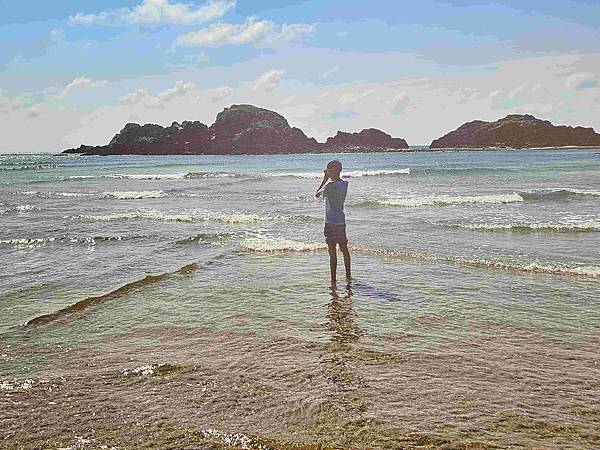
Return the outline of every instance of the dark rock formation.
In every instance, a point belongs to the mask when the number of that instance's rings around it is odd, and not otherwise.
[[[174,122],[168,127],[152,124],[141,125],[134,123],[129,123],[118,133],[112,139],[107,146],[82,146],[78,148],[64,151],[64,153],[82,153],[90,155],[146,154],[164,155],[169,154],[187,154],[204,153],[198,149],[207,149],[210,141],[210,135],[207,125],[197,121],[193,122],[185,121],[181,124]]]
[[[574,146],[572,147],[600,146],[600,134],[595,133],[592,128],[564,126],[556,126],[548,121],[538,119],[531,115],[525,115],[513,114],[494,122],[488,122],[477,120],[463,124],[462,126],[440,138],[433,141],[430,146],[431,149],[456,148],[533,148]]]
[[[292,128],[284,117],[275,112],[250,105],[233,105],[218,114],[215,122],[210,128],[214,153],[221,154],[258,154],[281,153],[306,153],[318,150],[318,142],[313,138],[308,138],[299,128]]]
[[[79,153],[87,155],[152,154],[160,155],[171,154],[275,154],[288,153],[385,151],[407,149],[409,145],[402,139],[394,138],[376,129],[363,130],[359,133],[339,133],[333,138],[329,138],[325,144],[320,144],[313,138],[308,138],[300,128],[291,127],[283,116],[275,112],[250,105],[233,105],[219,113],[214,124],[209,127],[198,121],[193,122],[185,121],[181,124],[174,122],[168,127],[152,124],[141,125],[129,122],[106,146],[83,146],[66,150],[62,153]]]
[[[334,152],[341,152],[386,151],[396,151],[409,149],[409,147],[405,140],[400,138],[393,138],[388,134],[373,128],[369,128],[357,133],[350,133],[338,131],[335,137],[329,137],[325,144],[327,151]]]

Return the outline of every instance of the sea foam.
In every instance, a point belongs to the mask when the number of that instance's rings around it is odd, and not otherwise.
[[[327,248],[326,243],[309,243],[296,241],[287,239],[267,237],[258,237],[244,240],[240,242],[241,247],[249,251],[260,253],[298,253],[313,252]]]
[[[281,215],[271,216],[265,216],[252,213],[243,212],[217,213],[201,211],[191,211],[178,214],[170,214],[157,211],[131,211],[133,212],[114,213],[103,215],[83,215],[70,217],[73,219],[77,219],[85,221],[105,222],[125,220],[149,220],[169,222],[197,222],[214,221],[223,222],[229,224],[237,224],[252,223],[270,221],[310,221],[317,220],[309,216],[285,216]]]
[[[164,197],[166,194],[162,191],[114,191],[110,192],[104,192],[104,196],[107,198],[118,199],[134,199],[157,198]]]
[[[516,193],[509,194],[487,195],[461,196],[446,196],[448,195],[410,198],[397,198],[368,201],[357,204],[352,206],[361,207],[391,206],[402,207],[416,207],[439,206],[446,206],[472,204],[500,204],[518,202],[523,202],[524,200],[522,196]]]
[[[588,265],[546,264],[538,262],[509,262],[494,260],[476,259],[446,255],[439,255],[428,253],[359,246],[350,246],[351,252],[374,255],[403,258],[412,260],[456,265],[476,268],[500,270],[515,272],[567,276],[573,276],[587,278],[600,278],[600,266]],[[260,237],[245,240],[240,242],[242,248],[254,252],[268,254],[284,254],[307,253],[327,249],[326,243],[302,242],[280,238]]]
[[[451,224],[448,226],[452,227],[475,231],[521,231],[542,232],[546,231],[551,232],[595,232],[600,231],[600,222],[593,220],[584,220],[586,221],[560,222],[522,222],[498,224],[490,223],[466,224]]]
[[[411,173],[409,168],[404,168],[402,169],[388,169],[376,170],[342,171],[342,178],[351,177],[381,176],[407,175]],[[276,172],[274,173],[264,174],[269,177],[293,177],[315,179],[319,179],[323,177],[323,172]]]
[[[164,174],[114,174],[104,175],[103,178],[124,179],[150,180],[177,180],[186,178],[187,173],[166,173]]]

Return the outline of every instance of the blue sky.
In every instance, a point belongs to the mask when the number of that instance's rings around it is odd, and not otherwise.
[[[406,139],[411,145],[425,144],[471,119],[495,120],[511,113],[530,113],[556,123],[600,127],[600,0],[547,0],[543,1],[423,0],[417,2],[382,0],[361,1],[353,0],[128,0],[27,2],[12,0],[0,0],[0,128],[4,132],[0,152],[53,151],[81,144],[104,144],[127,122],[170,124],[174,120],[200,120],[210,125],[219,111],[232,103],[251,103],[283,113],[290,122],[321,141],[338,130],[355,131],[372,126]]]

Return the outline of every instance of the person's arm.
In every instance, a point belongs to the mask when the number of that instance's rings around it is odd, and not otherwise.
[[[317,198],[321,196],[323,191],[322,190],[328,180],[327,170],[324,170],[324,176],[321,182],[321,183],[315,193],[315,197]]]

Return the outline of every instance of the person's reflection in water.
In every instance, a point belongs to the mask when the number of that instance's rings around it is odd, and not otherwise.
[[[331,401],[336,409],[342,409],[351,413],[364,413],[367,409],[361,395],[360,388],[364,385],[364,381],[356,369],[358,355],[355,346],[363,333],[356,321],[356,313],[352,306],[352,289],[350,284],[347,284],[345,293],[337,290],[336,286],[332,285],[330,290],[331,298],[327,308],[327,318],[326,329],[331,332],[331,340],[327,347],[327,354],[323,355],[323,361],[327,364],[326,372],[332,384]]]

